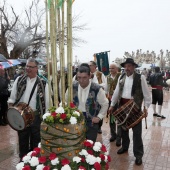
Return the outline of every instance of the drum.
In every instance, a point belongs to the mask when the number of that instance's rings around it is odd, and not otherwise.
[[[127,130],[133,127],[137,124],[145,117],[146,117],[146,113],[142,111],[141,110],[137,104],[132,100],[129,100],[128,102],[123,105],[114,112],[113,113],[117,122],[117,125],[121,125],[124,130]]]
[[[22,103],[19,103],[15,106],[11,108],[8,109],[7,116],[8,122],[9,124],[13,129],[18,131],[21,130],[25,129],[25,128],[30,126],[34,119],[34,113],[30,106],[28,106],[26,105],[28,104],[20,102]]]

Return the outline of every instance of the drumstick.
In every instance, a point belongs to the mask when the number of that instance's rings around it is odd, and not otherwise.
[[[147,130],[147,116],[146,118],[147,114],[147,111],[144,105],[145,118],[145,127]]]

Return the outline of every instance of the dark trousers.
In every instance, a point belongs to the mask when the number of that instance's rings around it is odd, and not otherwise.
[[[0,122],[2,122],[6,123],[6,115],[8,108],[7,99],[8,101],[8,96],[6,95],[0,95]]]
[[[133,132],[133,150],[134,156],[138,158],[142,158],[142,157],[144,153],[143,145],[142,136],[142,121],[140,122],[135,126],[132,128]],[[130,142],[129,135],[129,130],[125,131],[122,127],[122,148],[127,150],[129,147]]]
[[[40,128],[41,120],[39,116],[40,115],[36,115],[34,120],[31,126],[24,129],[25,130],[19,131],[18,130],[19,144],[19,157],[21,158],[27,154],[28,152],[32,150],[36,147],[37,147],[40,141]]]
[[[98,131],[99,127],[99,123],[94,123],[96,124],[93,123],[92,125],[92,122],[91,118],[87,117],[86,112],[83,112],[84,118],[85,116],[86,128],[86,139],[91,140],[94,142],[96,142]]]
[[[162,105],[163,103],[163,90],[156,89],[152,89],[152,104],[155,104],[155,106],[158,102],[158,105]]]
[[[115,122],[116,121],[112,121],[112,116],[114,115],[111,115],[110,118],[110,132],[112,137],[113,137],[114,139],[115,137],[117,142],[121,142],[121,128],[119,125],[118,127]],[[116,126],[117,126],[117,131],[116,130]]]

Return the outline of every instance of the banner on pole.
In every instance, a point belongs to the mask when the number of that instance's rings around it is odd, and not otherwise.
[[[105,76],[109,74],[109,66],[108,57],[108,53],[106,52],[103,52],[99,53],[93,55],[96,57],[98,69],[99,71],[103,72],[103,73]]]

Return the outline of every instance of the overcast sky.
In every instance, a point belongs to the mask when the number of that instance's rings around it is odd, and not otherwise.
[[[78,23],[87,23],[88,30],[79,33],[78,35],[88,43],[79,45],[81,46],[74,48],[73,52],[73,56],[77,56],[81,62],[85,62],[93,59],[93,54],[105,51],[110,51],[110,61],[112,61],[117,57],[122,57],[125,51],[131,52],[141,48],[143,52],[154,50],[158,55],[161,48],[165,52],[167,49],[170,50],[170,0],[76,0],[73,4],[73,15],[81,14],[81,18],[79,19]],[[29,0],[8,0],[8,3],[13,5],[17,10],[22,10]]]

